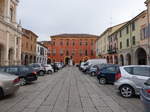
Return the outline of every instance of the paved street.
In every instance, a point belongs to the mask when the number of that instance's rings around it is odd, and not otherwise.
[[[20,88],[20,89],[15,96],[10,96],[0,101],[0,112],[143,112],[143,108],[139,98],[135,98],[127,99],[123,98],[117,94],[115,89],[113,85],[107,85],[103,86],[98,84],[98,81],[94,78],[84,74],[80,72],[77,68],[73,67],[68,67],[52,75],[48,75],[44,77],[40,77],[38,81],[34,82],[35,83]]]

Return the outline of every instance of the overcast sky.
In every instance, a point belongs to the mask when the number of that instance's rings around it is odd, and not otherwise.
[[[18,21],[21,20],[22,22],[22,27],[26,28],[33,31],[34,32],[39,36],[39,40],[49,40],[49,37],[52,35],[64,33],[84,33],[89,34],[100,35],[106,28],[126,21],[132,18],[141,12],[146,9],[146,7],[144,3],[146,0],[20,0],[20,2],[18,8]]]

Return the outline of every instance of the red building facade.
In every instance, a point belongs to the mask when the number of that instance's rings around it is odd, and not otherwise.
[[[97,36],[93,35],[83,34],[61,34],[63,35],[59,35],[51,36],[51,40],[52,41],[43,43],[48,47],[49,51],[48,58],[49,58],[49,62],[63,62],[67,64],[69,59],[72,59],[74,63],[79,63],[80,61],[84,61],[88,59],[91,59],[96,58],[96,42]]]

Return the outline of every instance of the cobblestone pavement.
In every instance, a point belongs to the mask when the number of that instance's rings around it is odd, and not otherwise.
[[[116,90],[115,90],[113,85],[99,85],[97,80],[93,77],[91,77],[80,72],[77,68],[73,67],[68,67],[52,75],[48,75],[43,77],[40,77],[38,81],[34,82],[35,83],[20,88],[20,89],[15,95],[7,97],[0,101],[0,112],[143,112],[143,108],[139,98],[135,98],[127,99],[123,98],[117,94]]]

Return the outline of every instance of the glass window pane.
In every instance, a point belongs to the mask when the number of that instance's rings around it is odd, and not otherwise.
[[[9,67],[11,68],[7,68],[7,72],[12,73],[18,72],[18,68],[16,67]]]
[[[150,77],[150,68],[148,67],[134,67],[133,70],[133,74],[135,75],[146,76]]]
[[[132,72],[133,68],[134,67],[127,67],[123,68],[126,69],[124,70],[130,74],[134,73]]]

